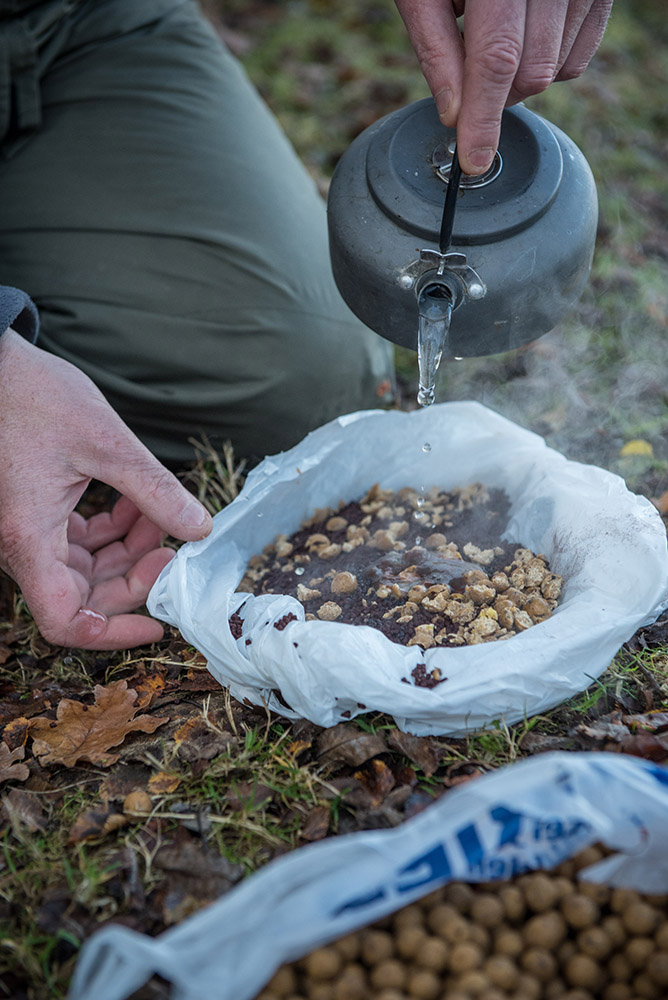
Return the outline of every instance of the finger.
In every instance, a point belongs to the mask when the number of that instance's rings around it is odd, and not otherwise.
[[[88,461],[82,460],[81,472],[113,487],[133,503],[151,521],[168,534],[181,540],[196,540],[205,537],[211,530],[212,520],[203,505],[185,489],[175,476],[160,463],[119,418],[107,417],[111,422],[110,429],[95,438],[88,451]]]
[[[445,125],[454,126],[457,120],[462,90],[464,49],[456,18],[456,9],[449,0],[422,0],[418,4],[413,0],[397,0],[397,6],[404,22],[424,75],[434,97],[439,116]]]
[[[165,534],[143,516],[133,526],[125,539],[110,544],[94,553],[91,562],[89,579],[93,586],[113,577],[126,574],[137,563],[139,559],[151,551],[159,549]]]
[[[555,79],[562,81],[576,78],[583,73],[597,49],[604,34],[612,6],[612,0],[595,0],[581,25],[579,32],[568,52],[564,57]]]
[[[103,581],[92,588],[87,601],[88,606],[108,616],[122,613],[134,610],[144,604],[150,590],[161,571],[171,560],[175,553],[168,548],[160,548],[146,554],[123,576],[117,576]]]
[[[523,47],[519,66],[506,104],[512,104],[545,90],[553,81],[558,69],[565,24],[569,9],[569,0],[535,0],[527,5]]]
[[[114,505],[111,511],[106,511],[88,518],[84,518],[76,512],[70,515],[68,522],[68,537],[71,543],[78,544],[91,551],[99,548],[126,535],[141,516],[141,512],[133,502],[126,497],[121,497]]]
[[[466,45],[462,102],[457,125],[457,149],[463,171],[470,174],[482,174],[491,164],[498,144],[501,116],[518,69],[522,55],[525,25],[525,0],[507,0],[503,3],[489,3],[484,0],[469,0],[466,11]]]

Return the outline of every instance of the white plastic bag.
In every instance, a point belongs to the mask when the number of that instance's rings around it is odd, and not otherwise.
[[[554,753],[514,764],[453,790],[411,820],[396,829],[352,834],[305,847],[277,860],[206,909],[154,939],[113,924],[97,933],[82,949],[68,1000],[124,1000],[156,972],[174,984],[173,1000],[249,1000],[256,995],[278,967],[410,903],[450,880],[480,881],[501,880],[525,870],[554,867],[591,843],[602,842],[617,852],[581,873],[589,880],[656,893],[668,891],[668,769],[635,758],[605,753]]]
[[[239,699],[247,698],[290,717],[276,690],[294,713],[327,728],[366,709],[390,713],[399,727],[415,734],[462,734],[503,718],[507,724],[544,711],[582,690],[605,669],[624,641],[641,625],[653,620],[668,602],[668,555],[664,525],[650,502],[629,492],[621,478],[596,467],[572,462],[546,446],[544,440],[476,403],[446,403],[411,413],[364,411],[337,419],[314,432],[292,450],[264,460],[249,477],[241,495],[215,518],[212,534],[201,542],[184,545],[156,582],[147,602],[152,614],[177,626],[185,638],[206,656],[211,673]],[[561,606],[550,619],[508,640],[465,647],[427,650],[396,645],[373,628],[321,621],[305,622],[303,605],[287,595],[251,596],[235,592],[250,557],[264,548],[278,533],[291,534],[316,509],[359,498],[376,480],[385,488],[452,488],[476,481],[504,489],[511,499],[510,520],[504,536],[548,557],[552,569],[565,577]],[[449,678],[433,690],[402,683],[419,661]],[[227,622],[236,610],[244,621],[242,638],[234,640]],[[271,626],[289,611],[299,618],[281,631]]]

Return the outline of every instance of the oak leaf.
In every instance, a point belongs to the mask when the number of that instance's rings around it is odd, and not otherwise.
[[[119,755],[108,753],[109,748],[119,745],[129,733],[139,730],[149,734],[167,722],[169,718],[158,718],[147,715],[134,716],[137,710],[137,692],[129,688],[125,680],[119,680],[106,686],[96,685],[94,689],[95,702],[91,707],[70,699],[62,699],[58,705],[56,721],[45,718],[32,719],[33,753],[41,765],[57,763],[70,767],[83,760],[104,766],[110,766],[118,761]]]
[[[24,763],[17,763],[24,758],[25,749],[22,745],[12,750],[3,740],[0,744],[0,783],[9,780],[14,780],[25,781],[29,776],[29,769]]]

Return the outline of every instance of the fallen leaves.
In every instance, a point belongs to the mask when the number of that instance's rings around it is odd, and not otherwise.
[[[316,742],[317,753],[326,764],[338,764],[343,763],[354,767],[359,766],[368,760],[386,751],[387,747],[385,739],[376,733],[365,733],[353,724],[342,723],[321,732]]]
[[[128,734],[137,731],[151,733],[169,720],[146,715],[135,716],[137,709],[137,692],[129,688],[125,680],[120,680],[103,687],[97,684],[94,689],[95,703],[91,706],[69,699],[62,699],[58,705],[56,721],[42,717],[32,720],[30,726],[33,739],[33,754],[41,765],[58,764],[73,768],[80,760],[103,766],[109,766],[119,761],[119,755],[108,753],[109,749],[122,743]]]
[[[9,747],[3,740],[0,744],[0,783],[11,780],[25,781],[29,776],[29,770],[26,765],[18,762],[23,760],[25,753],[25,747],[19,746],[12,750]]]

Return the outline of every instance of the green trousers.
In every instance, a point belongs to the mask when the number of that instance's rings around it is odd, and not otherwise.
[[[260,456],[290,447],[308,431],[336,415],[388,402],[392,378],[391,347],[357,321],[336,292],[329,261],[324,202],[274,119],[191,0],[51,0],[18,14],[0,0],[0,79],[14,88],[0,152],[0,282],[25,289],[39,306],[41,320],[40,346],[84,369],[135,432],[164,462],[180,463],[194,457],[190,439],[206,433],[215,446],[230,438],[239,455]],[[32,64],[26,38],[37,38]],[[17,21],[23,31],[17,57]]]

